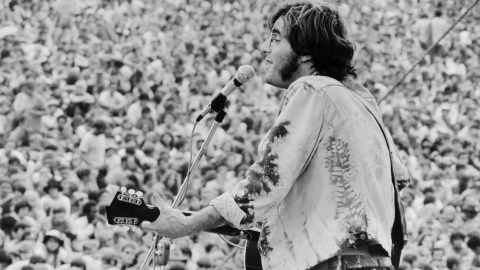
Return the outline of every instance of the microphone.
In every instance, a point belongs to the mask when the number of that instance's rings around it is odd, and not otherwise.
[[[235,75],[212,100],[203,110],[197,118],[196,123],[202,120],[204,116],[213,111],[218,112],[223,109],[224,109],[227,96],[231,94],[235,89],[239,87],[244,83],[250,80],[255,76],[255,72],[252,66],[247,65],[240,66]]]

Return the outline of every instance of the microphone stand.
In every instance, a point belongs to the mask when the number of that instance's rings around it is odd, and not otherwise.
[[[218,127],[223,121],[226,115],[226,109],[218,110],[213,123],[207,135],[207,137],[201,147],[198,154],[190,168],[177,196],[172,204],[172,208],[177,208],[182,203],[186,196],[189,183],[191,182],[191,176],[197,167],[201,158],[205,153],[210,142],[215,132]],[[164,270],[168,262],[170,251],[171,239],[163,238],[156,233],[155,233],[152,239],[152,243],[146,257],[141,265],[140,270],[147,270],[147,267],[151,262],[156,254],[156,260],[159,265],[161,270]]]

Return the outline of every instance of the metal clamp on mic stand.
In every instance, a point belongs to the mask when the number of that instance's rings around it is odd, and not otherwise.
[[[191,176],[197,167],[201,158],[205,153],[210,142],[215,132],[218,127],[223,121],[226,115],[226,109],[218,110],[211,127],[204,142],[200,148],[199,152],[188,172],[186,177],[180,189],[180,190],[172,204],[172,208],[177,208],[182,203],[186,196],[189,184],[191,180]],[[156,233],[153,238],[151,246],[139,270],[147,270],[147,266],[149,265],[155,255],[156,257],[156,261],[160,267],[161,270],[163,270],[165,266],[168,262],[170,251],[171,239],[163,238]]]

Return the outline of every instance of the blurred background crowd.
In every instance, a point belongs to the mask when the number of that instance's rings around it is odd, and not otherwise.
[[[128,230],[107,225],[105,215],[111,192],[121,186],[143,191],[146,202],[155,191],[171,202],[187,173],[193,123],[200,109],[208,103],[212,94],[222,88],[241,65],[248,64],[255,68],[257,76],[230,97],[227,117],[216,133],[193,179],[181,209],[196,211],[241,179],[256,157],[256,145],[274,121],[278,104],[285,91],[264,84],[260,46],[270,34],[266,22],[269,14],[280,1],[266,0],[0,0],[0,269],[14,270],[63,269],[139,269],[154,236],[137,228]],[[480,105],[480,37],[480,8],[476,8],[443,39],[392,94],[387,92],[473,1],[461,0],[433,1],[429,0],[332,1],[347,19],[351,35],[357,46],[356,59],[359,79],[378,99],[384,119],[412,176],[412,183],[401,192],[405,207],[410,238],[402,259],[401,269],[480,269]],[[214,234],[201,234],[174,240],[168,269],[243,269],[243,251],[229,245]],[[194,155],[205,138],[214,118],[208,116],[196,129],[192,139]],[[230,239],[241,245],[241,239]]]

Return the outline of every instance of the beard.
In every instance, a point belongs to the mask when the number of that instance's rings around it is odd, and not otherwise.
[[[284,58],[282,58],[279,69],[279,73],[280,77],[284,82],[289,81],[292,79],[293,75],[298,69],[300,65],[299,56],[299,55],[292,51],[290,53],[286,54]]]

